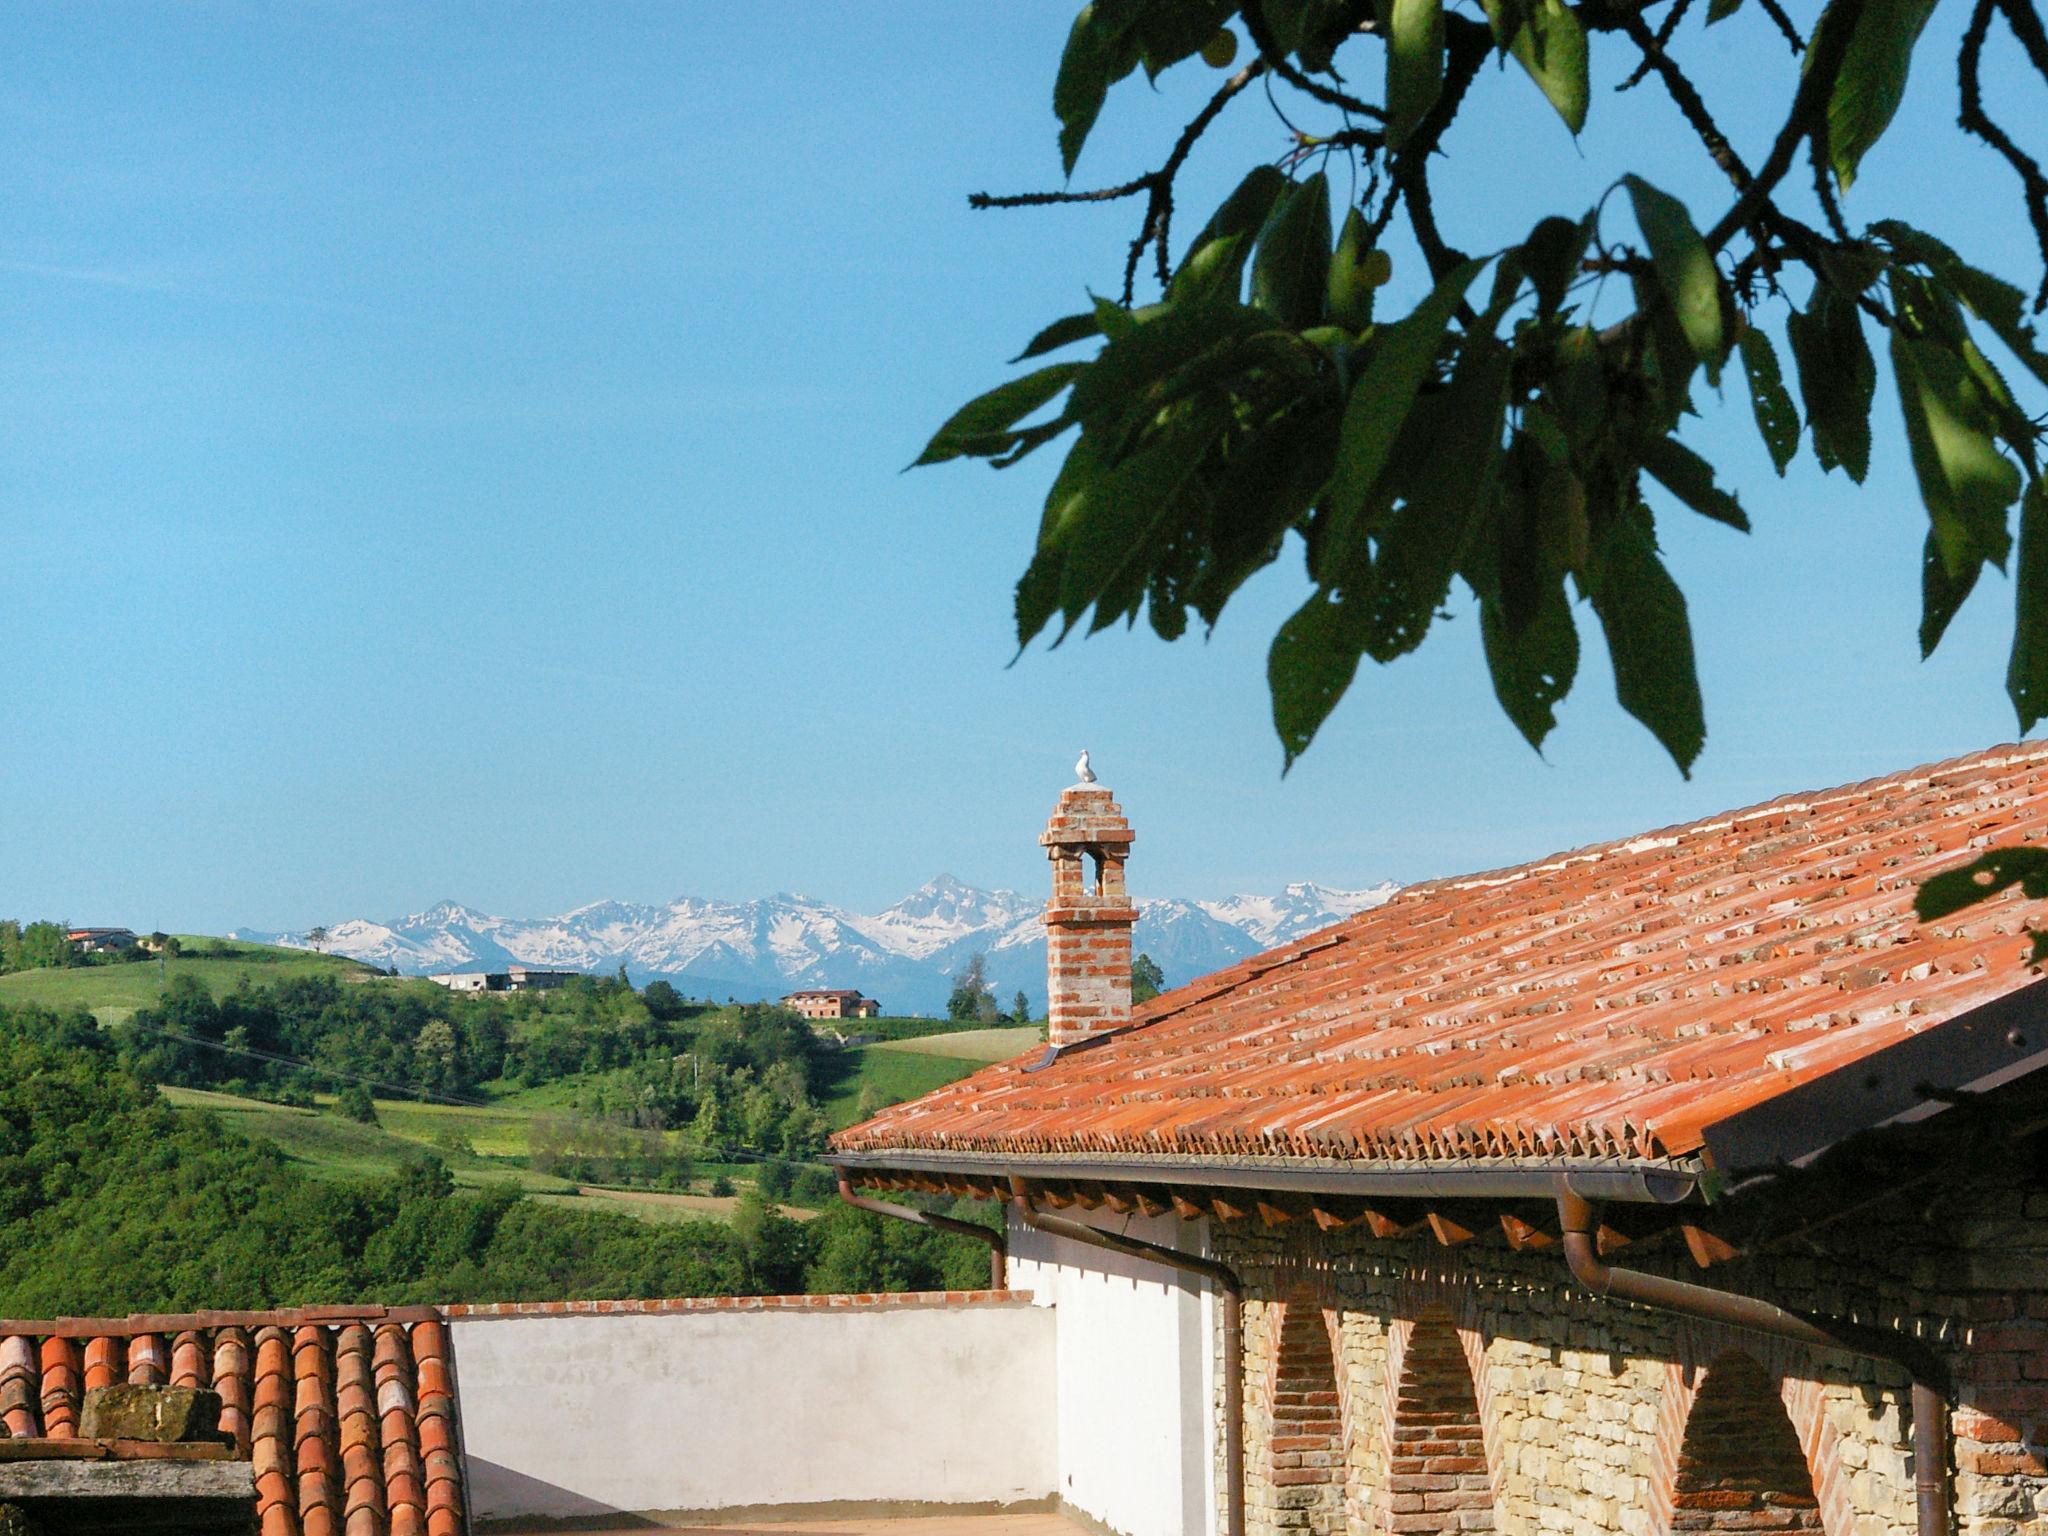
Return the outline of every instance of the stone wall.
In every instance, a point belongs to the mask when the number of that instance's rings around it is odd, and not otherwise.
[[[1680,1531],[1821,1531],[1827,1536],[1886,1536],[1915,1528],[1908,1381],[1896,1368],[1846,1353],[1819,1351],[1595,1298],[1571,1282],[1557,1249],[1511,1252],[1495,1232],[1446,1249],[1426,1232],[1399,1239],[1245,1220],[1211,1226],[1211,1249],[1244,1277],[1247,1533],[1497,1531],[1564,1536],[1661,1536]],[[2032,1169],[1997,1166],[1955,1189],[1936,1185],[1915,1208],[1831,1224],[1780,1250],[1698,1272],[1674,1237],[1627,1246],[1611,1260],[1923,1337],[1948,1359],[1955,1374],[1954,1527],[1959,1536],[2048,1536],[2048,1197]]]

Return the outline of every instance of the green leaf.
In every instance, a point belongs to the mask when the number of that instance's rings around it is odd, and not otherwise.
[[[2048,849],[2025,847],[1995,848],[1967,865],[1941,872],[1922,882],[1915,896],[1915,915],[1923,922],[1941,919],[1990,899],[2017,883],[2026,897],[2037,901],[2048,896]]]
[[[1576,136],[1584,127],[1589,97],[1588,51],[1584,29],[1574,12],[1559,0],[1483,0],[1497,42],[1516,57]]]
[[[1568,694],[1576,675],[1579,652],[1578,636],[1561,578],[1553,577],[1543,590],[1543,596],[1535,610],[1519,628],[1511,624],[1504,601],[1483,600],[1480,613],[1482,642],[1496,699],[1517,729],[1538,752],[1556,723],[1555,709]]]
[[[2031,730],[2048,712],[2048,482],[2034,479],[2022,503],[2017,566],[2014,576],[2016,620],[2007,680],[2008,693],[2016,709],[2022,733]]]
[[[1912,460],[1932,525],[1932,535],[1950,582],[1959,584],[1971,569],[1987,560],[2002,566],[2011,542],[2005,514],[2021,490],[2020,470],[2001,454],[1970,394],[1970,384],[1961,360],[1940,345],[1893,332],[1892,362]]]
[[[1161,432],[1119,465],[1095,471],[1088,486],[1064,509],[1057,539],[1062,553],[1058,601],[1069,631],[1091,604],[1097,605],[1096,630],[1134,609],[1144,589],[1150,536],[1161,519],[1173,511],[1181,491],[1198,470],[1220,423],[1220,415],[1210,412],[1187,417]]]
[[[1799,415],[1784,385],[1778,358],[1766,332],[1751,323],[1738,335],[1737,344],[1749,386],[1756,423],[1778,474],[1782,477],[1797,450],[1800,431]]]
[[[1841,466],[1859,485],[1867,475],[1871,444],[1870,415],[1874,398],[1875,368],[1855,302],[1829,285],[1817,286],[1807,312],[1791,311],[1787,325],[1806,413],[1817,457],[1826,471]]]
[[[1622,179],[1630,194],[1637,221],[1649,245],[1656,273],[1693,351],[1707,371],[1710,383],[1718,384],[1721,363],[1726,354],[1720,276],[1713,257],[1690,218],[1684,204],[1632,174]]]
[[[1053,351],[1089,337],[1101,335],[1100,321],[1093,310],[1066,316],[1052,322],[1035,335],[1023,351],[1010,360],[1012,364]]]
[[[1710,0],[1705,23],[1711,26],[1735,14],[1740,8],[1742,0]]]
[[[965,404],[946,421],[911,467],[918,467],[964,456],[992,456],[1010,447],[1014,424],[1051,400],[1085,371],[1088,365],[1071,362],[1052,365],[1005,383]]]
[[[1077,381],[1067,411],[1093,431],[1106,431],[1112,422],[1134,421],[1142,426],[1154,399],[1147,393],[1214,350],[1272,326],[1272,320],[1260,312],[1233,304],[1212,302],[1208,304],[1162,306],[1140,321],[1125,323]]]
[[[1191,598],[1204,622],[1213,627],[1229,598],[1249,576],[1278,557],[1284,533],[1305,517],[1329,476],[1334,447],[1336,412],[1317,400],[1291,412],[1246,441],[1236,444],[1216,485],[1209,518],[1210,540],[1207,563],[1192,585]]]
[[[1137,63],[1136,50],[1125,37],[1141,8],[1141,0],[1096,0],[1082,7],[1070,30],[1053,89],[1053,108],[1060,125],[1059,144],[1064,174],[1070,175],[1112,83],[1130,72]]]
[[[1329,488],[1330,503],[1340,520],[1355,517],[1370,496],[1419,389],[1435,362],[1445,331],[1458,305],[1487,260],[1470,258],[1448,273],[1417,309],[1379,334],[1366,365],[1351,387],[1339,433],[1339,447]]]
[[[1169,284],[1165,301],[1174,305],[1194,305],[1221,298],[1236,301],[1240,289],[1244,262],[1248,249],[1247,236],[1231,235],[1209,241],[1191,252]]]
[[[1322,318],[1331,248],[1331,232],[1327,180],[1320,171],[1297,185],[1274,209],[1262,231],[1252,265],[1251,304],[1275,316],[1283,324],[1296,330],[1313,325]]]
[[[1612,657],[1618,702],[1650,730],[1686,775],[1704,743],[1705,725],[1685,599],[1658,556],[1649,518],[1641,511],[1616,517],[1591,545],[1586,586]]]
[[[1199,291],[1199,297],[1237,297],[1237,286],[1257,232],[1263,227],[1275,204],[1293,188],[1293,182],[1273,166],[1266,164],[1256,166],[1218,207],[1192,242],[1169,288],[1167,298],[1176,304]]]
[[[1957,576],[1951,576],[1934,535],[1930,533],[1925,540],[1922,567],[1922,592],[1923,610],[1918,635],[1923,660],[1933,653],[1954,615],[1975,587],[1982,569],[1981,563],[1972,562]]]
[[[1387,37],[1386,109],[1388,114],[1386,141],[1389,149],[1398,149],[1437,101],[1444,81],[1444,23],[1441,0],[1392,0]]]
[[[1371,323],[1377,289],[1360,263],[1370,253],[1365,243],[1369,229],[1357,208],[1348,209],[1328,269],[1325,311],[1330,321],[1350,332],[1359,332]]]
[[[1934,0],[1864,0],[1828,103],[1829,150],[1839,184],[1845,192],[1852,185],[1862,158],[1884,134],[1903,98],[1912,52],[1934,8]],[[1807,58],[1809,65],[1832,18],[1824,12],[1809,44]]]
[[[1235,0],[1155,0],[1142,8],[1135,23],[1134,34],[1148,79],[1156,79],[1162,71],[1196,53],[1218,32],[1237,9]]]
[[[1687,507],[1704,516],[1744,532],[1750,531],[1750,523],[1735,497],[1715,485],[1712,465],[1674,438],[1654,438],[1643,445],[1641,462],[1644,470]]]
[[[1496,697],[1513,724],[1538,752],[1555,723],[1555,709],[1574,685],[1580,648],[1562,569],[1546,545],[1543,483],[1552,466],[1526,432],[1511,442],[1500,477],[1467,542],[1459,573],[1480,599],[1481,637]]]
[[[1898,254],[1928,267],[1938,281],[1991,330],[2030,373],[2048,385],[2048,354],[2044,354],[2026,312],[2024,296],[2016,286],[1962,261],[1953,249],[1937,239],[1898,221],[1885,220],[1873,224],[1870,231],[1890,244]]]
[[[1366,602],[1366,650],[1376,661],[1389,662],[1419,646],[1446,597],[1476,515],[1490,503],[1501,466],[1510,359],[1509,350],[1490,337],[1467,346],[1448,389],[1417,404],[1402,435],[1389,474],[1399,480],[1404,503],[1378,535]]]
[[[1280,627],[1269,653],[1268,676],[1275,727],[1282,743],[1286,769],[1291,769],[1348,688],[1356,672],[1361,648],[1337,598],[1322,588]]]

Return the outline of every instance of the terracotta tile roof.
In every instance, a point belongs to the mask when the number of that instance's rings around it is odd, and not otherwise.
[[[0,1419],[9,1438],[75,1439],[84,1390],[122,1382],[212,1387],[223,1399],[222,1427],[253,1465],[260,1536],[461,1536],[463,1496],[446,1325],[431,1309],[328,1309],[248,1314],[213,1313],[131,1319],[0,1322]]]
[[[1382,906],[1166,994],[1136,1012],[1134,1027],[1027,1073],[1036,1055],[993,1066],[839,1134],[832,1146],[845,1153],[1085,1154],[1461,1162],[1492,1157],[1670,1159],[1700,1152],[1709,1126],[2038,980],[2025,964],[2024,905],[2013,895],[1923,928],[1910,912],[1916,882],[1988,845],[2048,839],[2048,743],[2032,743],[1760,806],[1499,871],[1413,885]]]

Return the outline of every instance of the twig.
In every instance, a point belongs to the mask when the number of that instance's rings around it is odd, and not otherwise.
[[[1127,183],[1112,187],[1078,192],[1066,191],[1034,192],[1011,194],[994,194],[979,192],[969,194],[968,201],[971,208],[982,209],[1098,202],[1126,198],[1148,190],[1152,183],[1154,173],[1148,173]]]
[[[1697,90],[1665,53],[1660,38],[1653,36],[1638,14],[1623,13],[1618,23],[1644,55],[1643,70],[1655,70],[1667,91],[1712,158],[1740,193],[1747,193],[1753,182],[1752,176],[1724,134],[1719,130]]]
[[[1671,40],[1694,0],[1677,0],[1655,34],[1656,49],[1661,52]],[[1617,93],[1631,90],[1642,82],[1651,71],[1653,60],[1646,48],[1644,60],[1627,79],[1615,88]]]
[[[1371,228],[1374,245],[1390,220],[1397,200],[1407,202],[1410,221],[1434,280],[1443,278],[1459,259],[1446,247],[1436,224],[1427,179],[1427,161],[1455,117],[1479,69],[1492,50],[1491,30],[1483,24],[1447,16],[1447,59],[1443,82],[1437,99],[1408,138],[1390,166],[1390,192]]]
[[[1852,239],[1842,214],[1831,174],[1828,124],[1823,116],[1808,141],[1816,195],[1834,238],[1843,245]]]
[[[1981,53],[1993,11],[2005,9],[1995,0],[1977,0],[1964,36],[1958,59],[1958,75],[1961,104],[1959,123],[1963,130],[1979,138],[2003,157],[2020,178],[2035,237],[2044,262],[2044,276],[2034,301],[2036,312],[2048,306],[2048,181],[2035,161],[2020,149],[1983,109],[1980,76]]]
[[[1278,76],[1305,93],[1323,102],[1383,123],[1389,119],[1383,109],[1317,81],[1289,62],[1273,37],[1258,4],[1254,1],[1242,7],[1240,16],[1263,62]]]
[[[1864,7],[1863,0],[1833,0],[1822,19],[1807,66],[1787,117],[1767,158],[1747,188],[1705,238],[1710,249],[1718,250],[1737,230],[1746,227],[1788,171],[1799,144],[1812,132],[1812,123],[1824,113]]]
[[[1124,270],[1122,301],[1128,307],[1134,296],[1136,269],[1148,245],[1156,244],[1159,277],[1163,286],[1170,278],[1169,238],[1174,181],[1194,146],[1229,101],[1267,70],[1263,60],[1252,60],[1231,77],[1183,129],[1164,162],[1154,170],[1123,184],[1080,192],[1051,191],[1010,194],[972,193],[968,200],[971,208],[979,209],[1105,202],[1146,194],[1147,202],[1138,232],[1129,248]]]
[[[2034,68],[2044,81],[2048,81],[2048,33],[2030,0],[1997,0],[1998,6],[2014,36],[2021,44]]]
[[[1787,40],[1794,55],[1802,55],[1806,49],[1806,41],[1778,0],[1758,0],[1762,8]]]

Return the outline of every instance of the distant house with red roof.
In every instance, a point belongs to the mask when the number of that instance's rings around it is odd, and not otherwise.
[[[853,989],[810,989],[792,992],[781,999],[782,1005],[811,1020],[830,1020],[879,1017],[881,1009],[879,1002]]]
[[[122,927],[81,927],[67,930],[66,939],[78,952],[87,954],[124,952],[136,948],[140,941],[132,930]]]

